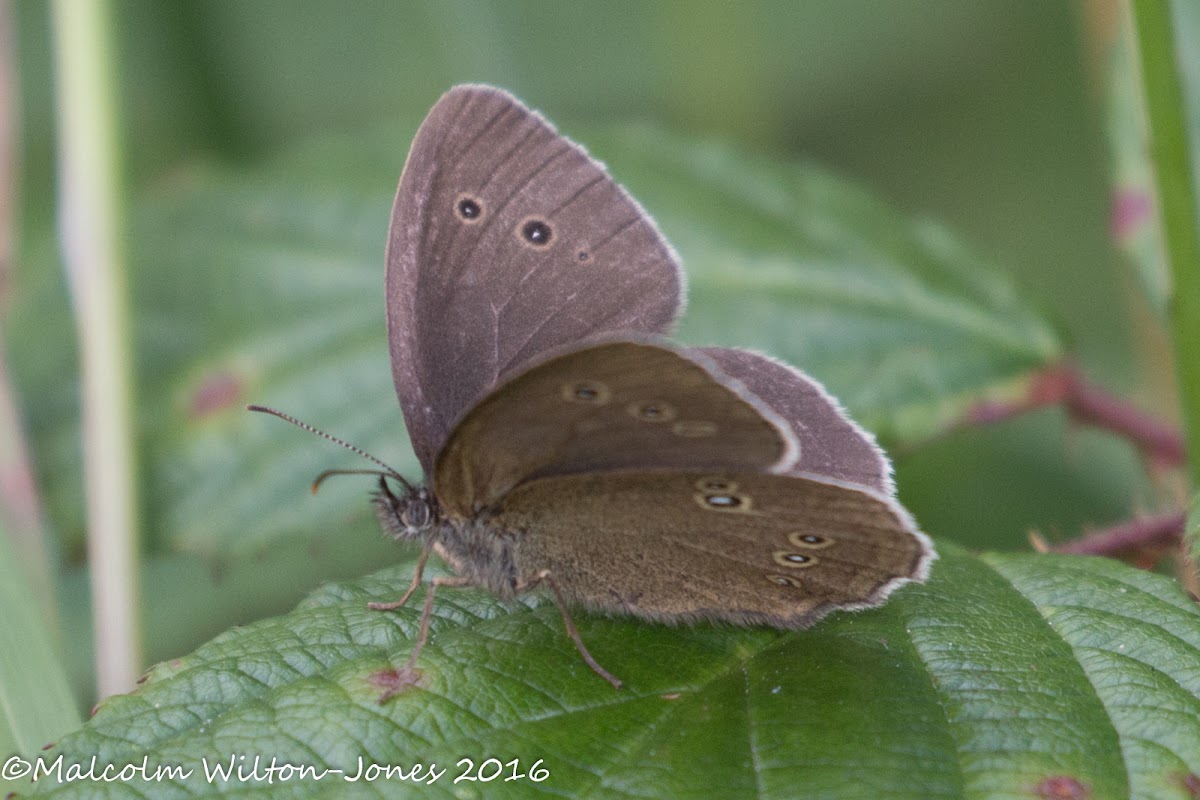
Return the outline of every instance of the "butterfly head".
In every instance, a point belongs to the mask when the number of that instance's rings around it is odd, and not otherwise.
[[[436,501],[432,498],[427,487],[422,485],[413,485],[405,481],[401,482],[399,492],[394,491],[388,482],[389,475],[381,475],[379,488],[374,497],[376,511],[382,527],[390,535],[398,539],[423,539],[437,521]]]

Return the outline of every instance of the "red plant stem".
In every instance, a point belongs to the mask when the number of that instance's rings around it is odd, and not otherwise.
[[[1025,396],[1010,402],[985,402],[972,407],[961,421],[967,425],[981,425],[1004,421],[1041,408],[1060,406],[1073,421],[1108,431],[1125,439],[1138,448],[1152,467],[1182,467],[1186,461],[1184,438],[1180,432],[1148,415],[1127,401],[1086,380],[1072,362],[1065,361],[1050,366],[1033,377]],[[1182,538],[1186,525],[1186,512],[1180,509],[1140,518],[1088,533],[1077,539],[1054,546],[1051,550],[1061,553],[1110,556],[1150,551],[1176,545]]]
[[[1086,380],[1071,362],[1060,362],[1035,375],[1026,396],[1013,402],[987,402],[976,405],[964,416],[963,423],[970,425],[989,424],[1009,419],[1036,409],[1061,405],[1073,421],[1110,431],[1130,441],[1155,465],[1178,466],[1184,464],[1186,455],[1182,434],[1173,428],[1152,418],[1125,400]]]
[[[1166,513],[1138,518],[1112,527],[1091,532],[1078,539],[1060,544],[1052,548],[1054,552],[1087,555],[1111,555],[1175,546],[1182,536],[1186,525],[1186,511],[1173,511]]]

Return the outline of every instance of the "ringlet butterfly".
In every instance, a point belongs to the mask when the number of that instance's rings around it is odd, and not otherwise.
[[[430,581],[418,640],[403,674],[412,677],[439,586],[480,586],[506,599],[544,583],[552,591],[572,640],[590,667],[618,688],[621,683],[593,660],[573,626],[567,604],[667,623],[713,621],[791,629],[807,627],[831,611],[879,606],[898,585],[924,579],[936,554],[893,494],[889,463],[871,436],[852,422],[817,382],[791,367],[749,350],[682,347],[663,338],[683,306],[683,277],[675,255],[645,211],[586,152],[504,90],[465,84],[446,93],[431,110],[413,141],[393,206],[387,247],[386,308],[393,378],[412,444],[427,478],[414,486],[390,468],[380,474],[376,509],[384,528],[399,539],[419,539],[424,546],[409,590],[395,603],[372,603],[377,610],[400,607],[417,588],[430,550],[450,564],[456,575]]]

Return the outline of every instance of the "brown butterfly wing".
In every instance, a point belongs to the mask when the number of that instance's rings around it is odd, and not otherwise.
[[[444,95],[432,109],[415,137],[396,195],[388,241],[386,291],[389,342],[394,380],[414,448],[427,474],[454,421],[497,382],[500,375],[540,353],[593,334],[616,331],[665,332],[681,306],[681,277],[676,259],[652,221],[585,151],[504,91],[484,86],[459,86]]]
[[[836,608],[861,608],[880,604],[893,589],[907,581],[924,579],[933,556],[931,546],[902,508],[886,495],[820,478],[731,472],[624,471],[545,478],[519,486],[506,496],[491,524],[516,536],[517,567],[524,580],[547,569],[565,593],[589,609],[633,615],[661,623],[712,620],[790,628],[803,628]]]
[[[444,514],[466,518],[494,505],[517,484],[537,477],[638,467],[715,468],[755,472],[788,467],[795,459],[795,441],[785,423],[737,383],[729,380],[702,354],[684,352],[660,340],[612,340],[550,356],[512,378],[473,407],[454,430],[435,462],[434,488]]]
[[[715,362],[725,374],[739,381],[790,425],[800,444],[800,457],[789,471],[793,473],[812,473],[871,488],[887,494],[895,494],[890,461],[876,443],[874,437],[851,420],[838,402],[814,379],[791,366],[761,354],[742,349],[710,347],[699,350]]]

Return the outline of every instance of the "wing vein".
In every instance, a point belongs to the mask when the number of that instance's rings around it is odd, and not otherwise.
[[[598,242],[593,248],[593,252],[597,252],[605,246],[612,240],[623,233],[629,228],[639,222],[641,216],[635,216],[620,225],[607,236]]]

